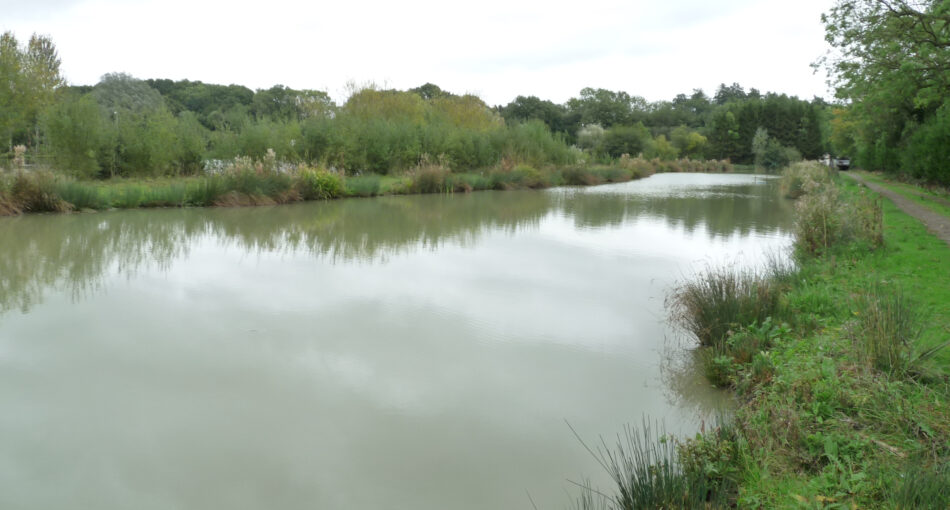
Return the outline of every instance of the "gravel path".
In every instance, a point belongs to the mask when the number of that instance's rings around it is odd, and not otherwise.
[[[878,193],[892,201],[898,208],[907,214],[919,219],[927,228],[932,233],[950,245],[950,218],[932,211],[910,200],[895,192],[870,182],[860,175],[852,172],[841,172],[841,174],[856,180],[870,189]]]

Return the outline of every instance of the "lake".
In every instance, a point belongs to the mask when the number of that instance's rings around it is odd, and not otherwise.
[[[792,209],[769,177],[736,174],[660,174],[639,181],[586,188],[388,197],[237,209],[168,209],[0,218],[0,507],[23,509],[259,509],[531,509],[568,507],[577,481],[609,487],[608,479],[571,431],[593,444],[643,420],[662,420],[668,431],[688,435],[731,404],[727,396],[709,387],[684,350],[682,334],[668,324],[663,302],[675,284],[708,264],[754,265],[791,246]]]

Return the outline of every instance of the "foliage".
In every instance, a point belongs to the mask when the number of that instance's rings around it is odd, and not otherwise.
[[[950,394],[947,387],[946,325],[950,317],[950,275],[944,270],[950,249],[920,224],[887,202],[884,231],[889,243],[884,250],[866,250],[866,239],[843,237],[819,256],[799,258],[796,265],[773,266],[767,272],[770,283],[780,289],[780,310],[794,325],[779,324],[774,318],[737,324],[720,343],[701,348],[704,368],[713,383],[734,388],[740,403],[726,431],[707,431],[679,447],[677,461],[685,470],[718,474],[738,487],[726,485],[721,491],[736,498],[728,506],[740,508],[946,508],[950,450]],[[881,204],[847,183],[839,186],[822,171],[815,180],[825,187],[835,187],[844,211],[862,209],[862,200]],[[806,186],[809,195],[820,191]]]
[[[641,124],[630,126],[615,126],[608,129],[605,133],[603,143],[603,152],[613,158],[620,158],[623,154],[634,155],[638,155],[645,152],[651,142],[652,142],[649,131]]]
[[[928,152],[945,150],[950,138],[941,110],[950,96],[950,4],[937,0],[921,1],[839,0],[822,18],[825,25],[826,39],[836,51],[821,60],[836,87],[838,96],[853,102],[848,112],[848,139],[852,139],[857,165],[894,172],[910,171],[914,175],[945,184],[950,183],[950,175],[943,159],[928,158]],[[911,165],[902,169],[901,163]]]

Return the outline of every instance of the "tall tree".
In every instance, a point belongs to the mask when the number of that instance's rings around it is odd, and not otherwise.
[[[928,140],[941,145],[950,145],[950,136],[938,118],[938,112],[950,100],[950,0],[839,0],[822,18],[825,25],[826,39],[834,50],[818,62],[825,66],[840,98],[852,102],[848,116],[857,123],[855,142],[859,164],[896,171],[902,160],[905,167],[925,154],[914,154],[914,146],[924,150],[929,144],[908,144],[908,139]],[[931,178],[950,183],[950,170],[941,162],[942,168],[920,169]],[[928,136],[915,134],[920,130],[928,130]]]
[[[23,77],[21,72],[22,68],[22,54],[18,43],[13,33],[8,31],[0,35],[0,141],[3,145],[4,150],[11,150],[14,132],[20,124],[24,116]]]
[[[60,72],[60,59],[56,49],[50,38],[33,34],[28,43],[26,50],[22,55],[23,61],[23,77],[29,96],[25,106],[24,117],[27,124],[33,127],[32,136],[35,145],[39,134],[39,118],[42,112],[54,104],[56,91],[66,84]]]

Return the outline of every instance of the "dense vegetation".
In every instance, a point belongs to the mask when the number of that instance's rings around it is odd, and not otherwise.
[[[35,36],[22,46],[9,31],[0,44],[0,129],[4,168],[45,167],[80,179],[131,178],[208,175],[219,171],[236,158],[264,159],[270,149],[283,169],[304,164],[349,175],[404,173],[433,160],[452,172],[470,172],[526,165],[536,167],[615,163],[624,154],[662,161],[715,159],[773,167],[804,157],[814,158],[822,153],[822,123],[828,108],[820,99],[810,102],[775,94],[746,93],[739,85],[722,85],[712,99],[700,91],[655,103],[621,92],[587,88],[561,106],[530,95],[492,109],[476,96],[451,94],[430,83],[405,91],[353,86],[346,101],[338,106],[325,92],[276,86],[256,91],[240,86],[160,79],[140,80],[124,74],[107,74],[95,86],[65,86],[55,46],[47,37]]]
[[[817,165],[801,164],[786,171],[784,191],[798,196],[794,264],[778,261],[756,272],[713,267],[677,288],[668,302],[673,317],[699,346],[692,359],[712,383],[735,391],[740,404],[732,417],[683,442],[645,430],[627,432],[614,447],[594,451],[617,484],[608,495],[588,486],[578,502],[578,508],[913,508],[942,509],[950,506],[950,358],[945,326],[950,320],[950,274],[946,270],[950,248],[888,202]]]
[[[849,154],[864,168],[884,170],[946,185],[950,184],[950,47],[950,3],[942,0],[909,1],[903,0],[839,0],[823,18],[826,28],[826,38],[835,50],[820,62],[826,66],[844,104],[837,109],[832,124],[831,139],[836,151]]]

